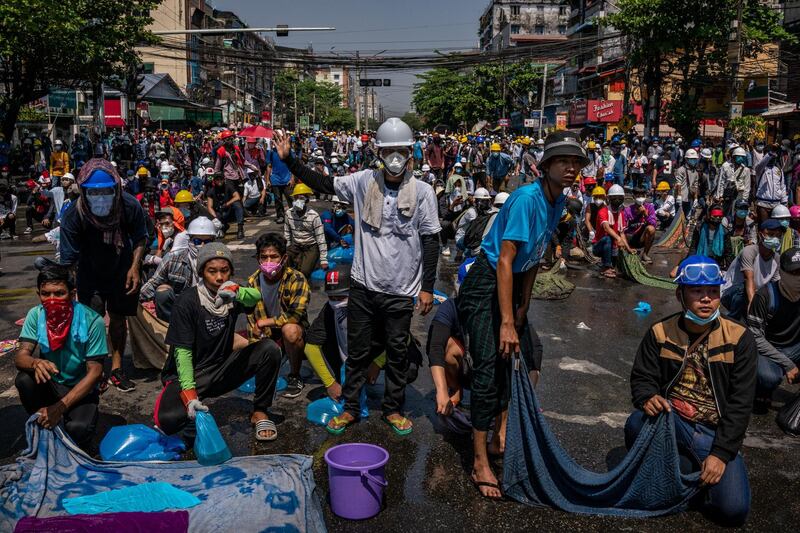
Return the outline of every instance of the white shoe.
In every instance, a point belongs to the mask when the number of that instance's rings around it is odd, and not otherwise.
[[[11,237],[10,232],[7,230],[5,230],[0,233],[0,239],[5,240],[10,239]]]
[[[31,227],[27,227],[24,232],[24,234],[31,234],[33,232],[33,228]]]
[[[442,252],[442,256],[446,257],[450,257],[451,256],[451,252],[449,248],[450,247],[445,247]]]

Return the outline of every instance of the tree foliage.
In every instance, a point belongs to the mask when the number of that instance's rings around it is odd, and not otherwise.
[[[346,115],[340,111],[342,103],[342,93],[339,86],[330,82],[318,82],[312,78],[301,79],[298,69],[283,69],[275,77],[274,83],[275,91],[276,113],[281,124],[293,127],[294,121],[295,105],[298,116],[307,115],[322,126],[334,129],[328,122],[336,122],[347,121]]]
[[[135,46],[155,43],[158,39],[145,29],[152,21],[148,12],[159,4],[161,0],[13,0],[0,3],[0,77],[3,81],[0,96],[0,111],[3,133],[10,136],[20,110],[25,104],[43,96],[54,86],[70,88],[94,86],[114,78],[122,79],[130,66],[139,62]]]
[[[468,128],[480,120],[494,121],[516,110],[529,109],[536,100],[531,101],[530,96],[538,96],[542,66],[533,63],[521,62],[519,63],[495,63],[478,66],[468,71],[461,72],[442,68],[433,69],[417,76],[420,81],[414,85],[412,102],[423,121],[429,128],[443,123],[454,129],[461,127]]]
[[[619,0],[616,4],[620,11],[607,16],[603,22],[621,32],[626,37],[629,49],[627,55],[628,63],[638,71],[645,115],[651,106],[655,106],[656,114],[653,126],[657,128],[662,89],[669,76],[674,74],[673,97],[667,107],[668,122],[686,138],[696,135],[701,114],[700,106],[705,88],[732,74],[731,67],[727,60],[731,23],[738,17],[738,0]],[[791,42],[795,39],[782,27],[780,12],[758,0],[743,0],[742,61],[753,58],[763,51],[767,43],[783,40]]]
[[[423,129],[424,125],[423,121],[417,113],[410,111],[404,114],[401,118],[402,121],[409,125],[410,128],[415,131],[419,131]]]
[[[741,143],[754,144],[756,141],[765,139],[766,127],[766,123],[763,117],[757,116],[743,116],[732,119],[729,123],[729,128],[734,138]]]
[[[335,108],[331,108],[322,124],[325,129],[338,131],[355,129],[356,121],[354,112],[347,108],[337,107]]]

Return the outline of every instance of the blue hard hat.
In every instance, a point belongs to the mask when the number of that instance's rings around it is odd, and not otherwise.
[[[700,139],[696,139],[691,142],[691,148],[697,148],[702,146],[702,142]]]
[[[683,260],[679,265],[678,274],[674,281],[680,285],[689,285],[693,286],[706,285],[714,285],[718,286],[724,283],[720,267],[712,258],[700,255],[692,255]]]
[[[113,176],[103,170],[99,169],[94,171],[91,175],[81,186],[85,188],[111,188],[115,186],[116,182]]]

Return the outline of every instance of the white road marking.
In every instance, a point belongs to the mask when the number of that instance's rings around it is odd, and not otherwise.
[[[544,410],[543,414],[547,417],[566,422],[579,424],[588,426],[592,426],[603,423],[613,428],[622,428],[630,413],[608,412],[590,416],[580,415],[568,415]]]
[[[596,364],[586,360],[579,360],[568,357],[564,357],[559,362],[559,369],[597,375],[610,375],[622,379],[622,377]]]
[[[18,396],[17,389],[14,386],[10,387],[1,393],[0,394],[0,398],[14,398]]]
[[[743,445],[750,448],[767,449],[789,449],[796,448],[800,442],[792,437],[779,437],[763,436],[748,434],[743,441]]]

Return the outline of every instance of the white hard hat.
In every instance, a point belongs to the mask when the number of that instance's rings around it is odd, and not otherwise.
[[[732,156],[745,156],[747,155],[745,151],[742,147],[738,146],[733,150]]]
[[[463,168],[463,166],[460,162],[456,162],[454,166],[454,168]]]
[[[207,156],[202,159],[200,164],[203,166],[208,165],[210,162],[211,164],[211,159]]]
[[[61,177],[61,179],[68,179],[72,181],[75,181],[75,178],[73,174],[68,172],[65,172]]]
[[[494,206],[502,206],[510,196],[509,193],[504,192],[500,192],[495,196],[494,203],[493,201]]]
[[[111,164],[114,168],[117,168],[118,165],[117,164],[115,161],[112,161]]]
[[[699,159],[699,155],[697,151],[694,149],[690,149],[686,151],[685,156],[686,159]]]
[[[421,168],[422,171],[425,172],[429,172],[431,169],[429,165],[427,164],[423,164]]]
[[[348,202],[346,202],[340,199],[337,195],[333,195],[331,199],[331,202],[334,203],[344,204],[348,204]]]
[[[624,198],[625,193],[623,187],[617,184],[615,184],[610,187],[608,191],[607,196],[611,197],[612,196],[623,196]]]
[[[59,145],[63,145],[63,141],[59,139],[57,139],[56,141],[55,139],[54,145],[58,146]]]
[[[701,150],[700,155],[705,159],[711,159],[712,157],[712,152],[710,148],[705,148]]]
[[[399,118],[393,117],[386,120],[378,129],[376,133],[376,144],[378,148],[397,147],[407,147],[413,145],[415,141],[413,132],[409,126]]]
[[[771,213],[770,218],[775,219],[787,219],[791,217],[789,209],[785,205],[779,204],[772,209]]]
[[[217,230],[212,221],[206,217],[201,216],[191,221],[187,229],[187,233],[189,236],[206,235],[216,236]]]
[[[171,165],[166,161],[165,161],[160,164],[160,172],[163,173],[167,173],[171,172]]]
[[[337,157],[332,157],[330,163],[335,165],[339,163],[339,161]]]
[[[474,197],[476,200],[489,199],[491,198],[490,194],[487,189],[486,189],[482,187],[478,187],[474,192]]]
[[[537,146],[538,145],[544,145],[545,143],[545,141],[541,138],[536,141]]]
[[[335,151],[332,151],[331,156],[333,158],[339,157],[338,156],[339,154]]]

